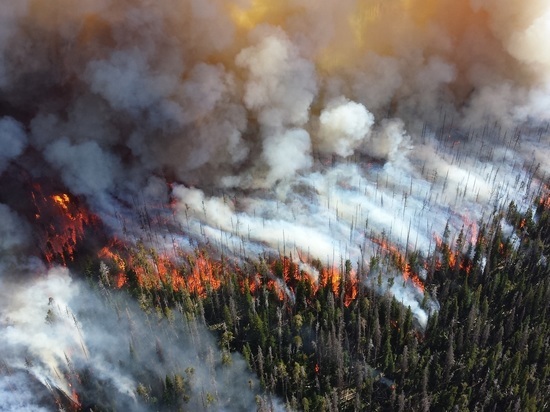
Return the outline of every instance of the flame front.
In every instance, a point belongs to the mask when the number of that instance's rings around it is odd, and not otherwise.
[[[299,269],[299,265],[288,257],[283,257],[274,260],[269,268],[269,273],[262,275],[258,273],[251,275],[242,272],[237,265],[228,268],[221,262],[211,258],[203,250],[192,254],[179,253],[175,256],[145,250],[141,245],[133,249],[118,240],[114,239],[99,251],[98,258],[107,263],[114,269],[114,283],[118,288],[131,287],[134,283],[130,282],[130,278],[134,278],[137,286],[147,290],[156,290],[168,285],[175,291],[185,291],[205,299],[208,294],[217,290],[228,280],[226,274],[235,272],[242,292],[247,288],[254,296],[264,287],[275,294],[279,300],[293,299],[299,282],[307,282],[313,295],[317,294],[321,288],[328,288],[337,297],[342,297],[344,305],[348,306],[356,299],[360,285],[356,271],[352,269],[344,272],[335,268],[323,268],[318,279],[314,276]]]

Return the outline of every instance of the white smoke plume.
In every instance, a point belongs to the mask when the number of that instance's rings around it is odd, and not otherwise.
[[[1,399],[0,411],[5,412],[29,412],[33,411],[42,412],[47,412],[55,410],[56,406],[54,402],[48,402],[48,391],[38,383],[32,381],[24,371],[19,371],[14,372],[10,370],[4,370],[1,367],[2,373],[0,380],[0,401]]]
[[[48,391],[53,399],[58,389],[83,407],[89,406],[130,410],[156,410],[155,403],[147,398],[147,388],[162,385],[166,377],[183,376],[187,381],[184,395],[190,396],[186,406],[194,410],[204,410],[204,397],[209,393],[219,410],[254,410],[256,404],[254,390],[260,390],[259,382],[247,371],[244,360],[238,355],[232,354],[231,364],[222,364],[221,353],[213,339],[198,320],[185,319],[176,309],[168,318],[155,313],[145,314],[137,305],[121,295],[103,290],[106,295],[100,299],[97,290],[93,290],[81,282],[72,280],[66,268],[53,268],[31,283],[1,281],[1,297],[4,304],[0,310],[0,320],[3,331],[3,345],[0,355],[2,360],[0,388],[0,404],[8,410],[54,410],[47,400]]]
[[[508,0],[331,0],[321,3],[309,0],[209,0],[129,1],[0,0],[0,253],[3,278],[15,268],[36,269],[41,264],[30,257],[38,246],[32,229],[37,219],[22,195],[26,187],[16,182],[42,180],[80,196],[118,238],[141,238],[137,204],[161,210],[168,216],[171,201],[179,229],[149,226],[151,246],[191,248],[198,244],[209,244],[236,257],[255,257],[264,253],[290,253],[306,267],[313,257],[335,267],[348,258],[369,277],[369,259],[377,254],[383,237],[405,252],[417,249],[426,254],[434,250],[434,237],[448,224],[453,238],[462,227],[474,242],[478,223],[513,200],[522,209],[530,208],[550,170],[549,155],[550,87],[549,4],[541,0],[516,1]],[[424,298],[410,283],[395,282],[389,291],[412,309],[419,323],[425,324],[428,314],[418,303]],[[22,376],[16,371],[0,382],[1,391]]]
[[[374,116],[361,104],[344,100],[331,102],[321,113],[319,120],[320,124],[317,147],[320,152],[326,154],[336,154],[342,157],[347,157],[353,154],[355,150],[370,133],[370,129],[374,123]]]

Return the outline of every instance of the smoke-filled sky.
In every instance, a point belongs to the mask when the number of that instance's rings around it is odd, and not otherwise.
[[[550,4],[545,0],[326,0],[249,0],[76,0],[0,0],[0,175],[5,184],[21,174],[65,188],[82,199],[113,233],[130,241],[140,236],[132,207],[154,208],[171,205],[181,229],[169,236],[159,227],[154,247],[170,249],[174,241],[184,247],[207,243],[226,255],[254,257],[265,252],[294,254],[304,260],[315,258],[337,267],[343,259],[366,265],[380,243],[371,241],[383,235],[404,250],[433,251],[435,237],[448,223],[454,236],[461,228],[475,241],[477,223],[511,200],[528,208],[550,168],[549,130],[550,104]],[[33,220],[10,184],[0,188],[0,264],[3,277],[37,272]],[[413,309],[418,322],[425,323],[428,315],[417,303],[423,297],[410,286],[396,282],[390,292]],[[9,383],[0,381],[0,397]],[[76,296],[82,291],[67,286]]]

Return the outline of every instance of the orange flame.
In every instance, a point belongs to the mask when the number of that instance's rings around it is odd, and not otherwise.
[[[124,244],[114,237],[109,244],[101,249],[98,253],[99,259],[107,259],[115,266],[116,272],[115,278],[117,287],[120,288],[128,284],[128,278],[126,274],[126,270],[130,269],[134,271],[137,277],[138,284],[145,288],[156,288],[161,284],[165,284],[170,283],[175,290],[182,290],[184,287],[183,281],[169,257],[162,255],[149,256],[145,257],[138,252],[131,256]]]
[[[203,252],[199,252],[195,255],[178,255],[185,258],[185,262],[179,265],[175,265],[175,257],[151,252],[150,256],[142,247],[140,252],[130,254],[127,247],[117,240],[113,240],[110,244],[99,251],[99,257],[110,261],[116,267],[115,284],[120,288],[128,284],[127,271],[132,270],[140,287],[147,289],[154,289],[166,284],[171,284],[174,290],[186,290],[203,298],[207,296],[210,291],[214,291],[220,288],[223,282],[224,267],[222,263],[211,259]],[[267,280],[260,272],[253,275],[243,274],[237,265],[231,271],[237,275],[237,280],[242,292],[247,288],[251,294],[257,293],[263,284],[269,290],[274,292],[281,302],[294,293],[299,282],[309,282],[312,295],[316,294],[321,286],[328,286],[337,297],[343,292],[344,305],[348,306],[357,298],[359,286],[359,280],[356,272],[352,270],[344,275],[336,268],[323,268],[318,280],[304,271],[300,270],[299,265],[289,257],[283,257],[272,262],[270,266],[272,275]],[[191,268],[188,272],[185,267]]]
[[[338,296],[339,294],[340,283],[341,277],[339,272],[336,268],[333,267],[329,268],[323,268],[320,275],[320,286],[325,287],[330,286],[334,294],[334,295]]]
[[[407,262],[405,257],[399,250],[395,245],[391,245],[389,242],[384,239],[372,238],[372,242],[380,246],[382,250],[389,254],[393,259],[396,263],[397,267],[401,269],[402,275],[405,282],[410,281],[413,285],[419,292],[424,293],[425,287],[423,282],[418,275],[419,274],[414,273],[409,263]]]
[[[261,275],[258,273],[253,276],[247,278],[248,286],[249,289],[251,294],[255,294],[261,284]]]
[[[36,210],[35,218],[39,225],[37,232],[41,235],[41,246],[43,255],[48,263],[58,262],[66,266],[68,261],[74,261],[74,255],[76,251],[78,243],[83,239],[86,228],[96,222],[96,218],[83,207],[79,205],[77,201],[68,194],[64,193],[53,194],[48,196],[44,195],[42,187],[36,183],[33,186],[32,196]]]
[[[446,255],[448,260],[448,269],[455,269],[457,266],[457,262],[460,262],[459,265],[460,270],[464,271],[468,275],[470,274],[472,267],[472,262],[468,259],[461,256],[461,250],[453,250],[446,244],[443,241],[440,237],[435,234],[434,233],[434,237],[436,244],[437,249],[439,249],[441,253]],[[436,270],[441,270],[443,266],[441,260],[437,259],[435,265]],[[477,228],[474,235],[477,240]]]
[[[546,209],[550,209],[550,188],[547,184],[543,184],[541,190],[541,194],[539,200],[539,205],[545,208]]]
[[[221,269],[220,264],[212,261],[202,254],[200,254],[195,260],[191,274],[186,279],[187,290],[203,298],[207,296],[208,290],[218,290],[221,286],[221,277],[220,279]]]
[[[64,194],[57,195],[53,195],[51,196],[52,200],[64,210],[67,212],[69,212],[68,206],[70,202],[69,196],[68,195],[63,193]]]
[[[79,397],[75,389],[73,389],[71,394],[71,398],[73,402],[77,405],[78,408],[80,408],[81,404],[79,398]]]
[[[546,197],[541,197],[539,201],[539,204],[545,208],[545,209],[549,209],[550,207],[550,196],[544,196]]]
[[[281,284],[277,281],[273,279],[269,279],[267,283],[267,288],[275,293],[279,300],[282,301],[284,300],[286,295],[284,289]]]
[[[114,237],[108,245],[103,247],[98,253],[98,258],[108,259],[112,260],[116,265],[117,269],[121,272],[124,272],[126,269],[126,263],[119,253],[113,250],[114,249],[122,246],[122,242],[121,242]]]
[[[344,305],[347,307],[355,300],[358,294],[359,286],[359,280],[356,271],[352,269],[347,275],[343,276],[342,272],[335,267],[331,267],[327,268],[322,268],[319,279],[319,284],[315,285],[314,280],[310,278],[312,283],[315,286],[312,290],[316,293],[318,289],[318,286],[324,287],[329,286],[335,296],[339,296],[342,291],[342,282],[344,289]]]
[[[464,225],[464,227],[466,227],[470,233],[470,242],[471,244],[475,244],[477,240],[478,234],[478,228],[476,222],[471,220],[465,215],[463,215],[462,218]]]
[[[117,288],[119,289],[123,287],[127,282],[127,278],[125,274],[121,272],[120,271],[117,275],[116,282]]]
[[[179,270],[172,256],[154,253],[147,255],[143,248],[131,255],[127,248],[119,241],[114,239],[98,253],[98,257],[109,260],[116,270],[115,284],[120,288],[128,284],[127,270],[131,270],[135,273],[138,285],[146,289],[155,289],[168,284],[172,286],[174,290],[185,290],[204,299],[211,291],[219,290],[224,279],[224,271],[222,263],[209,258],[205,253],[199,252],[195,255],[186,255],[186,262],[190,269],[187,274],[183,264]],[[252,276],[241,273],[238,267],[234,269],[242,292],[247,286],[251,294],[256,294],[263,283],[268,290],[274,292],[278,299],[282,301],[295,291],[298,282],[310,282],[312,294],[316,294],[321,286],[328,286],[336,296],[340,295],[344,286],[343,295],[344,303],[347,307],[355,300],[358,294],[359,282],[357,274],[353,269],[344,276],[337,268],[323,268],[318,282],[310,275],[300,270],[298,265],[286,256],[279,260],[275,260],[271,265],[274,274],[278,273],[281,277],[271,277],[266,280],[259,272]]]
[[[358,294],[359,281],[356,271],[352,270],[349,275],[349,277],[346,281],[346,287],[344,301],[344,305],[347,307],[355,300]]]

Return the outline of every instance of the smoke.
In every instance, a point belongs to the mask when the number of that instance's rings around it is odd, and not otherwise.
[[[21,371],[14,372],[2,370],[2,374],[0,377],[0,399],[2,402],[0,406],[0,411],[5,412],[21,412],[28,411],[47,412],[55,409],[55,403],[48,400],[48,392],[38,383],[33,381],[25,372]]]
[[[27,244],[29,237],[29,228],[19,216],[5,204],[0,204],[0,254],[3,259],[10,255],[17,255]]]
[[[11,160],[21,155],[27,143],[27,137],[22,125],[12,118],[10,117],[5,117],[0,119],[0,143],[3,148],[2,152],[0,155],[0,174],[4,171]]]
[[[308,111],[317,91],[314,64],[300,56],[299,50],[290,41],[282,31],[265,27],[260,27],[252,33],[256,44],[243,50],[236,56],[235,63],[248,71],[243,98],[245,106],[252,112],[257,114],[260,125],[269,130],[283,127],[304,125],[309,119]]]
[[[177,376],[181,377],[180,400],[187,396],[186,407],[196,410],[204,409],[206,394],[210,394],[212,402],[221,410],[253,410],[256,404],[254,390],[260,390],[259,382],[247,371],[244,360],[238,355],[231,354],[231,363],[222,362],[222,355],[215,342],[198,320],[183,317],[183,310],[172,312],[166,317],[162,314],[146,313],[122,295],[110,292],[100,286],[104,296],[98,296],[98,291],[72,279],[66,268],[53,268],[30,284],[1,282],[2,299],[5,303],[0,311],[0,317],[3,327],[3,347],[0,353],[6,374],[0,382],[0,404],[8,410],[53,410],[47,399],[56,399],[57,389],[83,407],[95,407],[131,410],[157,410],[150,392],[152,388],[163,388],[167,376],[177,384]]]
[[[357,103],[343,100],[331,102],[321,113],[319,118],[320,124],[318,135],[319,141],[317,145],[319,151],[324,154],[336,154],[343,157],[347,157],[353,154],[355,150],[369,134],[371,126],[374,124],[374,116],[362,105]]]
[[[65,184],[74,194],[82,194],[91,196],[103,193],[114,185],[113,178],[120,169],[118,158],[102,150],[100,146],[94,141],[89,141],[78,144],[73,144],[66,138],[62,137],[51,144],[44,151],[44,158],[62,173],[62,179]]]
[[[550,170],[548,159],[550,91],[550,52],[547,46],[550,7],[545,1],[372,0],[362,1],[260,0],[81,1],[53,0],[46,2],[21,0],[15,3],[0,2],[0,187],[0,253],[3,278],[19,276],[30,291],[38,281],[28,273],[45,272],[37,257],[36,217],[23,194],[36,179],[79,196],[117,237],[130,241],[140,239],[162,249],[206,244],[240,259],[266,253],[291,253],[305,268],[312,258],[337,268],[346,258],[370,277],[371,258],[380,254],[380,237],[406,252],[417,249],[426,255],[435,249],[434,236],[450,225],[451,241],[462,228],[474,242],[478,223],[513,200],[523,211],[531,206]],[[412,309],[420,324],[425,324],[429,310],[419,304],[424,297],[410,282],[395,282],[391,288],[385,279],[384,288]],[[143,207],[172,218],[174,225],[143,223]],[[86,292],[65,284],[57,277],[66,306]],[[23,379],[21,365],[0,383],[3,389]],[[7,294],[5,314],[12,311],[19,292]],[[27,310],[43,320],[43,306]],[[57,353],[49,355],[58,365],[64,358]],[[21,341],[19,345],[33,351],[32,342]],[[143,236],[144,225],[154,235]],[[36,366],[33,375],[44,382]]]

